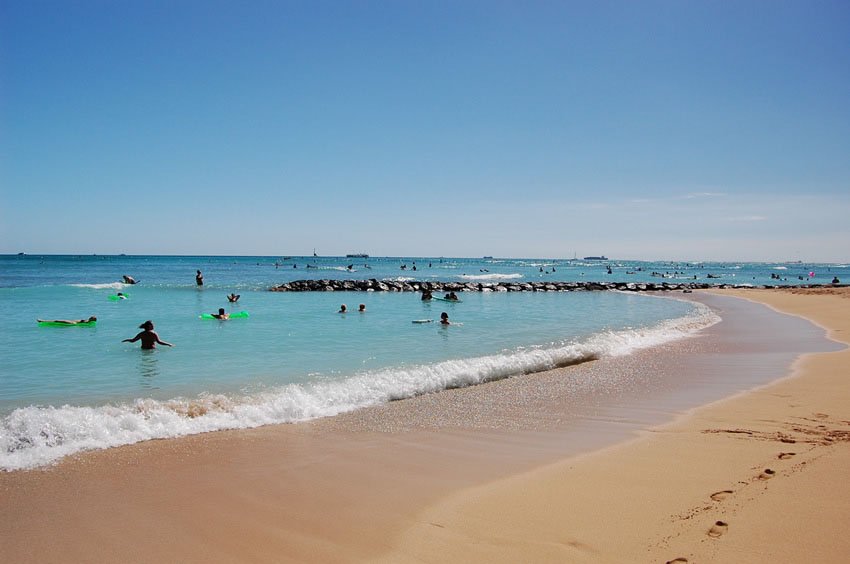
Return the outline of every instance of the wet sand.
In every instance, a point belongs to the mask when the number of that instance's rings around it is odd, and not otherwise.
[[[0,474],[0,536],[4,558],[16,562],[308,561],[312,562],[391,561],[666,561],[680,556],[695,561],[741,561],[738,538],[761,545],[761,530],[745,530],[747,512],[770,500],[793,522],[831,514],[796,500],[791,510],[769,493],[782,487],[795,491],[802,477],[810,482],[847,459],[844,438],[850,389],[833,371],[848,373],[846,352],[812,356],[797,364],[797,377],[697,411],[671,425],[640,431],[670,420],[683,411],[783,377],[800,350],[823,350],[822,333],[804,322],[735,300],[707,295],[699,298],[724,311],[724,321],[695,338],[636,354],[459,390],[452,390],[314,422],[157,441],[76,456],[48,469]],[[824,318],[811,300],[828,302],[824,309],[850,311],[846,294],[805,296],[762,291],[750,293],[760,300],[783,298],[779,307],[799,308],[824,326],[840,330],[841,316]],[[834,518],[848,517],[847,488],[837,488]],[[776,447],[787,444],[789,456],[780,460]],[[710,529],[718,520],[728,524],[711,536]],[[709,494],[731,491],[715,501]],[[759,477],[768,466],[774,473]]]

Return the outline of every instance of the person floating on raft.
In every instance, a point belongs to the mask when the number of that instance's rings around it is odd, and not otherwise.
[[[47,320],[37,319],[37,322],[41,324],[47,324],[60,326],[63,325],[77,325],[86,324],[88,325],[95,324],[97,320],[97,316],[92,316],[87,319],[71,320]]]
[[[144,330],[131,339],[125,339],[121,341],[132,343],[141,340],[141,349],[155,349],[157,343],[165,346],[172,347],[172,344],[162,341],[154,330],[154,325],[151,320],[147,320],[138,327]]]
[[[224,308],[219,308],[218,313],[204,313],[198,316],[200,319],[204,319],[211,320],[215,319],[219,320],[240,319],[248,318],[250,314],[246,311],[242,311],[230,313],[225,312]]]

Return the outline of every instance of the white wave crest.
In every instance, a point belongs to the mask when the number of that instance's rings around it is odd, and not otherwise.
[[[124,289],[128,285],[121,282],[114,282],[110,283],[90,284],[70,284],[70,286],[75,287],[83,288],[100,289],[109,289],[120,290]]]
[[[566,366],[607,356],[618,356],[686,337],[717,322],[719,318],[706,306],[696,303],[693,312],[684,317],[662,322],[652,327],[599,333],[584,341],[521,349],[494,355],[360,373],[343,380],[287,385],[261,393],[243,396],[203,395],[193,399],[180,398],[164,401],[141,399],[132,403],[94,407],[61,406],[33,406],[17,409],[0,421],[0,469],[8,471],[37,467],[52,463],[68,455],[87,450],[102,449],[154,439],[170,438],[219,430],[259,427],[263,425],[296,422],[334,415],[395,400]]]
[[[458,277],[465,280],[503,280],[523,278],[523,275],[518,273],[507,274],[491,273],[475,275],[465,275],[467,274],[459,275]]]

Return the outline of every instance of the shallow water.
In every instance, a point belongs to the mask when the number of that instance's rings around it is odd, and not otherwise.
[[[72,452],[207,431],[313,419],[420,394],[480,383],[637,350],[691,335],[718,320],[708,309],[697,304],[652,296],[607,292],[538,293],[461,293],[462,303],[423,302],[413,293],[355,292],[268,293],[274,284],[305,278],[471,281],[596,280],[659,281],[659,273],[683,280],[708,276],[766,278],[778,271],[815,269],[809,265],[668,264],[506,259],[271,257],[1,256],[0,261],[0,299],[7,314],[0,322],[0,352],[5,360],[0,372],[0,468],[21,468],[46,463]],[[136,334],[139,323],[151,318],[161,338],[177,345],[146,352],[121,341]],[[34,319],[77,319],[97,315],[96,327],[41,327]],[[230,312],[249,311],[249,318],[221,321],[198,318],[221,307]],[[195,269],[204,271],[205,286],[195,286]],[[454,323],[446,328],[437,322],[444,311]],[[819,272],[838,270],[846,265],[818,265]],[[236,305],[224,297],[232,291],[243,295]],[[132,275],[140,284],[121,284],[123,274]],[[127,300],[110,300],[120,291],[130,295]],[[349,313],[338,314],[340,303],[348,304]],[[364,314],[356,311],[359,302],[367,305]]]

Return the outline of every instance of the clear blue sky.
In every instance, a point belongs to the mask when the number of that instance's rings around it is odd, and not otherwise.
[[[133,2],[0,0],[0,252],[177,254],[325,254],[567,257],[590,254],[642,259],[850,261],[850,3],[843,1],[628,1],[616,2],[398,1],[273,1],[149,0]]]

